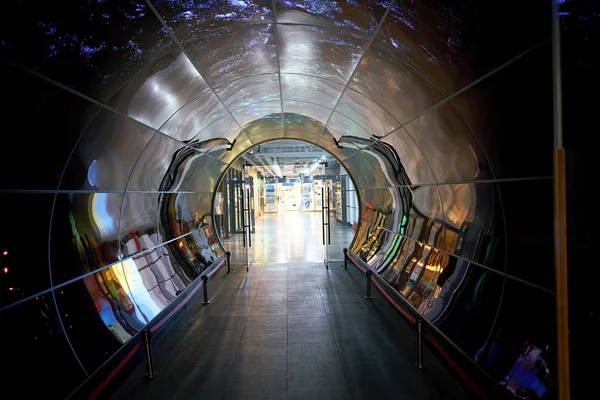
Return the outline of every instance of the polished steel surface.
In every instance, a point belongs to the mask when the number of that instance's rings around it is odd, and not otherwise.
[[[542,199],[551,192],[549,146],[538,134],[544,114],[546,35],[541,3],[533,2],[498,24],[492,21],[495,13],[506,12],[502,5],[429,1],[217,1],[213,2],[149,1],[110,2],[81,0],[51,4],[38,0],[7,5],[5,11],[15,22],[1,28],[2,81],[8,103],[2,115],[7,124],[3,144],[19,161],[3,161],[2,217],[7,226],[0,242],[16,260],[32,259],[31,266],[3,287],[0,312],[16,325],[16,309],[47,315],[53,330],[65,333],[53,341],[57,354],[27,352],[24,366],[67,353],[71,379],[58,393],[67,396],[148,323],[227,249],[238,255],[239,243],[219,242],[213,228],[213,195],[228,167],[252,148],[279,139],[297,139],[320,147],[337,159],[353,180],[359,199],[359,219],[352,244],[346,231],[337,244],[345,243],[473,358],[491,352],[493,337],[505,335],[516,343],[528,335],[500,330],[508,315],[519,315],[520,297],[544,307],[554,292],[554,281],[546,266],[553,261],[545,239],[552,210]],[[274,222],[264,239],[257,238],[252,257],[257,262],[320,259],[309,240],[320,227],[305,214],[289,216],[308,231],[281,232],[281,222]],[[524,332],[541,335],[552,321],[541,311],[534,318],[518,318]],[[20,339],[18,348],[27,348],[33,340],[18,329],[5,342]],[[98,349],[85,349],[85,331],[97,332]],[[91,298],[77,313],[72,302]],[[34,247],[27,244],[33,235],[40,240]],[[478,41],[480,29],[488,34]]]

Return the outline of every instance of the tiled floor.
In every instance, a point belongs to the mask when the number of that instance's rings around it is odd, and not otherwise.
[[[462,399],[468,396],[442,366],[426,351],[427,370],[415,369],[415,334],[380,294],[375,292],[373,301],[364,300],[365,277],[353,267],[345,271],[339,263],[326,270],[322,264],[308,263],[253,265],[249,273],[239,264],[228,275],[224,267],[209,285],[210,304],[203,307],[201,298],[197,299],[160,342],[154,344],[156,367],[160,374],[153,380],[143,379],[145,365],[140,365],[113,397],[117,399],[410,399]]]
[[[325,249],[323,245],[321,212],[305,212],[289,211],[272,214],[267,213],[255,220],[255,232],[252,236],[252,245],[249,249],[252,263],[278,263],[322,261],[325,257]],[[332,215],[331,221],[330,260],[343,260],[342,250],[349,247],[353,237],[352,227],[337,222]],[[245,263],[245,249],[243,245],[243,239],[241,233],[223,241],[224,247],[232,253],[232,262]]]

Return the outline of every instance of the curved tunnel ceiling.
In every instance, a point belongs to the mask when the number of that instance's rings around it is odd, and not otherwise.
[[[532,189],[522,186],[501,191],[502,182],[534,181],[545,189],[550,170],[550,139],[538,140],[548,125],[539,118],[545,110],[549,26],[542,2],[530,2],[501,22],[493,17],[505,11],[502,5],[481,6],[476,2],[356,0],[346,1],[229,0],[193,2],[175,1],[140,1],[114,2],[83,0],[72,3],[20,2],[7,7],[15,22],[2,30],[2,76],[13,99],[5,111],[8,130],[37,132],[29,163],[13,176],[7,174],[4,185],[12,190],[57,194],[46,203],[51,210],[49,246],[51,260],[60,253],[53,245],[56,214],[86,214],[90,222],[79,225],[98,241],[109,243],[98,266],[117,263],[128,250],[121,240],[136,228],[158,226],[162,214],[158,205],[163,191],[176,193],[173,206],[193,220],[195,214],[212,214],[212,194],[228,166],[250,148],[276,139],[298,139],[329,151],[353,177],[362,204],[391,217],[384,228],[389,235],[370,264],[397,261],[398,238],[406,237],[430,251],[431,247],[464,261],[463,274],[472,264],[552,294],[552,277],[510,265],[506,206],[517,208],[511,229],[520,224],[522,194]],[[496,236],[501,243],[493,262],[478,247],[482,237]],[[81,271],[60,271],[50,268],[50,285],[76,278]],[[6,148],[21,148],[23,139],[17,133],[6,138]],[[65,212],[62,203],[68,196],[75,212]],[[457,237],[468,228],[474,233],[462,242]],[[35,98],[40,102],[26,110],[20,106]],[[50,152],[45,149],[59,140],[61,149]],[[174,166],[172,162],[185,152],[186,160]],[[520,266],[535,258],[535,254],[514,264]],[[433,229],[430,239],[421,239],[425,230]],[[431,221],[419,228],[418,218]]]

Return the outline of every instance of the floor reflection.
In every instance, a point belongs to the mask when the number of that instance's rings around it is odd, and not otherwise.
[[[252,236],[252,245],[249,249],[249,255],[253,264],[272,263],[307,262],[322,262],[325,258],[325,246],[323,246],[323,231],[320,212],[304,212],[291,211],[282,213],[264,214],[255,221],[255,232]],[[349,247],[354,235],[352,227],[339,223],[332,215],[331,222],[331,233],[329,255],[329,260],[343,260],[343,248]],[[241,234],[237,234],[228,239],[222,240],[225,249],[231,252],[231,262],[236,263],[244,263],[246,259],[246,250],[243,245],[243,238]]]

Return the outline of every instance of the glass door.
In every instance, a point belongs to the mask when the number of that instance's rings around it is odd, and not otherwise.
[[[328,164],[327,162],[320,162],[323,174],[323,179],[322,184],[320,187],[320,206],[322,229],[322,241],[324,248],[324,265],[329,269],[329,258],[330,254],[329,247],[331,240],[331,220],[330,216],[331,200],[329,187]]]
[[[330,226],[330,240],[328,248],[329,253],[327,258],[332,262],[338,262],[343,261],[344,257],[343,252],[343,248],[349,248],[354,235],[354,227],[358,222],[358,202],[355,190],[352,181],[341,165],[338,170],[336,165],[335,174],[328,177],[330,183],[328,184],[330,204],[329,214]]]
[[[213,212],[218,228],[218,234],[225,249],[231,252],[231,263],[246,265],[247,261],[246,253],[243,242],[244,238],[244,203],[243,194],[244,189],[243,172],[239,169],[233,167],[228,170],[218,188],[218,192],[215,196],[213,207]]]
[[[248,170],[251,164],[244,164],[243,169],[243,185],[241,189],[241,196],[240,203],[242,212],[241,215],[243,242],[245,248],[246,264],[246,268],[248,271],[252,263],[251,259],[252,235],[254,229],[253,208],[253,190],[252,186],[253,180],[249,175]]]

